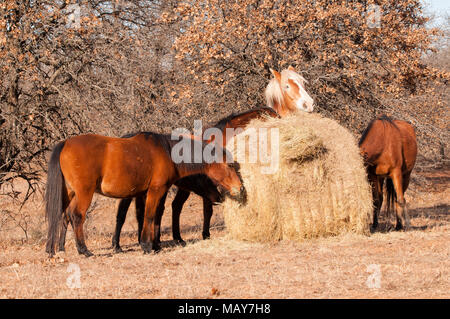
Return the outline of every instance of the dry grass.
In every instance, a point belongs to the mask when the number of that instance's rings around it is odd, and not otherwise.
[[[181,216],[182,234],[189,244],[185,247],[175,246],[171,240],[170,205],[173,194],[168,199],[162,225],[163,250],[157,255],[144,255],[136,242],[136,222],[132,209],[124,226],[122,241],[125,253],[113,254],[110,244],[114,223],[114,200],[96,196],[96,207],[92,212],[85,228],[88,234],[87,245],[95,253],[95,257],[87,258],[77,254],[71,229],[68,234],[66,252],[53,259],[48,259],[44,247],[45,222],[40,197],[23,209],[31,216],[30,232],[42,233],[26,240],[22,230],[9,227],[0,230],[0,298],[450,298],[450,216],[448,211],[450,194],[448,182],[435,192],[423,190],[415,185],[407,192],[412,229],[407,232],[386,232],[390,221],[382,215],[380,232],[368,236],[351,234],[310,240],[299,243],[285,240],[275,243],[249,243],[229,239],[224,224],[222,208],[216,206],[212,221],[211,240],[201,241],[202,203],[198,197],[192,196],[187,202]],[[367,267],[372,264],[379,265],[381,272],[380,288],[369,288],[366,283],[371,273]],[[68,288],[67,281],[73,273],[68,271],[71,263],[79,266],[81,288]],[[0,209],[17,209],[16,205],[5,198],[0,198]]]
[[[372,211],[372,197],[363,164],[355,138],[348,130],[339,125],[336,121],[322,117],[318,114],[308,114],[301,111],[295,115],[280,119],[254,120],[247,126],[257,129],[279,128],[279,169],[273,174],[266,174],[262,169],[266,164],[259,162],[250,164],[248,160],[241,162],[241,173],[248,195],[248,204],[240,207],[235,201],[227,200],[224,205],[225,223],[232,238],[257,242],[270,242],[284,239],[295,240],[332,236],[346,233],[369,234],[370,215]],[[257,151],[258,140],[250,140],[249,149]]]

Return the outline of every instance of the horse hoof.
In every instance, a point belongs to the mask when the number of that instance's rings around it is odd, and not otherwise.
[[[150,243],[141,243],[141,247],[145,255],[146,254],[150,254],[152,251],[152,244]]]
[[[117,253],[123,253],[123,251],[121,247],[119,246],[115,246],[114,248],[114,252]]]
[[[158,245],[154,245],[153,248],[154,252],[157,253],[161,251],[161,247]]]
[[[93,253],[88,250],[85,250],[85,251],[80,254],[82,254],[86,256],[86,257],[90,257],[94,255]]]
[[[180,239],[176,240],[176,243],[179,245],[184,246],[182,247],[186,246],[186,242],[184,241],[185,240]]]
[[[210,234],[203,234],[202,238],[203,236],[203,240],[207,240],[210,239]]]
[[[375,232],[378,226],[378,224],[372,224],[370,228],[370,230],[372,233]]]

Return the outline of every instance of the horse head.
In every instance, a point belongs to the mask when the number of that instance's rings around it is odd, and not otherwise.
[[[299,110],[307,112],[313,112],[314,108],[314,99],[306,92],[305,85],[307,82],[302,76],[295,72],[295,69],[291,66],[279,73],[275,70],[271,69],[270,70],[274,77],[269,83],[265,90],[267,104],[278,112],[280,116],[284,116],[295,111]]]
[[[239,172],[239,163],[235,162],[229,163],[230,156],[229,152],[225,148],[221,148],[218,144],[217,146],[218,152],[223,151],[223,158],[220,160],[212,163],[208,165],[207,174],[210,179],[217,185],[223,196],[227,196],[241,203],[245,204],[247,198],[245,189],[243,185],[242,179]]]

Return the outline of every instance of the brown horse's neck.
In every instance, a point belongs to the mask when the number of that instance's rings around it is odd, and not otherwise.
[[[363,156],[364,160],[367,165],[372,165],[382,152],[385,147],[385,135],[386,125],[391,125],[391,123],[383,120],[378,119],[370,123],[367,129],[363,133],[361,138],[359,142],[359,146],[362,157]],[[380,125],[382,127],[380,130]]]
[[[273,107],[281,117],[284,117],[288,112],[281,106],[283,105],[278,102],[279,101],[274,101],[274,105]]]
[[[194,175],[202,174],[206,174],[207,169],[210,164],[202,163],[179,163],[181,164],[176,164],[177,171],[179,178],[182,178]]]
[[[178,164],[178,179],[180,179],[191,176],[196,175],[205,175],[210,179],[213,181],[217,181],[217,169],[220,164],[218,163],[205,163],[203,164],[181,164],[183,165]],[[219,170],[220,172],[220,167]]]
[[[252,119],[260,118],[265,115],[272,117],[279,117],[280,115],[275,109],[264,107],[250,110],[239,114],[233,114],[219,121],[214,127],[220,129],[222,132],[222,146],[226,146],[229,139],[233,137],[237,133],[233,132],[229,137],[227,134],[227,129],[233,129],[235,130],[240,128],[244,129],[249,123]],[[207,141],[209,143],[215,140],[215,135]]]

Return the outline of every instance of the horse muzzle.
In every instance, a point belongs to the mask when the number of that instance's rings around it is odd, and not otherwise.
[[[232,189],[228,194],[231,199],[235,200],[241,204],[246,205],[247,201],[247,194],[246,190],[244,186],[240,186],[242,187],[239,189],[235,187],[236,188],[232,188]]]
[[[297,109],[308,113],[312,113],[314,109],[314,104],[313,100],[299,99],[296,104]]]

